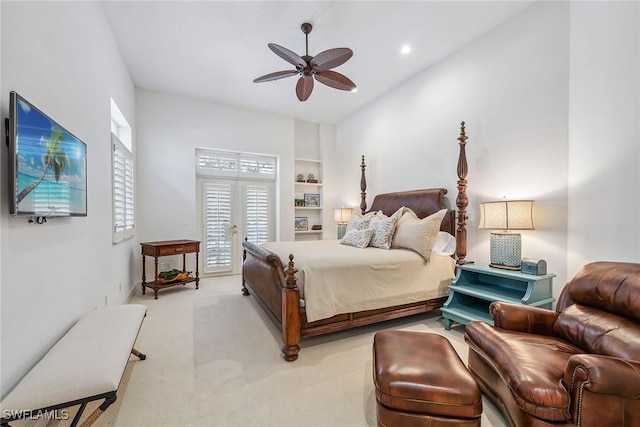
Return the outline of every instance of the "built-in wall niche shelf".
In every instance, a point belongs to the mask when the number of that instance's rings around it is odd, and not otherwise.
[[[311,235],[307,239],[321,239],[323,230],[311,230],[311,225],[323,225],[323,160],[306,158],[295,158],[294,176],[295,186],[295,218],[304,217],[309,225],[309,230],[296,230],[295,235],[301,239],[305,239],[303,235]],[[307,182],[311,179],[318,182]],[[318,206],[307,206],[310,204]]]
[[[296,181],[296,185],[314,187],[320,187],[324,184],[320,183],[314,183],[302,182]]]

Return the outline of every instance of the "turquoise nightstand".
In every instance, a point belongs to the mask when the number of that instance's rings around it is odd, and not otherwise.
[[[503,270],[485,265],[466,264],[457,266],[457,275],[450,288],[449,298],[441,309],[445,329],[450,330],[454,321],[463,324],[476,320],[483,321],[493,325],[488,309],[491,302],[499,301],[551,309],[554,299],[552,295],[552,281],[556,274],[536,275],[525,274],[518,271]]]

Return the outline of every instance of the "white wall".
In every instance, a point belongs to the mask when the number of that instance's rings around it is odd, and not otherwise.
[[[309,122],[299,119],[294,120],[295,131],[294,133],[295,145],[294,149],[296,158],[313,159],[322,159],[319,143],[319,124]]]
[[[574,272],[587,262],[605,260],[640,262],[640,104],[640,4],[636,2],[574,2],[571,7],[571,50],[569,138],[569,200],[568,271]]]
[[[334,220],[333,213],[333,209],[341,207],[341,194],[344,192],[343,185],[338,176],[339,170],[337,167],[338,163],[338,157],[336,144],[337,138],[337,129],[335,124],[320,124],[318,127],[318,140],[320,155],[323,161],[323,201],[324,205],[323,214],[323,238],[328,240],[337,239],[337,224]],[[350,183],[350,185],[360,185],[356,183]]]
[[[139,241],[151,241],[186,238],[199,240],[196,205],[195,148],[212,148],[275,155],[279,156],[279,174],[281,178],[279,189],[280,240],[293,240],[294,158],[294,118],[222,105],[200,100],[138,89],[136,93],[137,153],[137,203],[139,219]]]
[[[1,254],[1,394],[5,394],[80,316],[98,306],[125,302],[130,294],[132,262],[138,251],[133,240],[114,247],[111,241],[111,161],[110,138],[110,97],[114,98],[130,123],[134,125],[134,88],[98,2],[1,2],[1,118],[8,117],[9,90],[15,90],[87,144],[88,158],[88,216],[83,218],[55,218],[42,225],[29,224],[26,218],[9,217],[7,180],[3,174],[0,202]],[[1,142],[2,172],[6,171],[7,147]]]
[[[556,294],[566,281],[568,85],[569,69],[569,3],[542,2],[533,6],[434,66],[422,72],[365,109],[339,123],[337,129],[338,149],[342,183],[355,183],[344,187],[344,205],[358,206],[360,199],[357,185],[360,177],[359,161],[362,154],[366,155],[369,205],[375,193],[431,187],[446,187],[451,205],[455,209],[459,126],[464,119],[467,127],[468,189],[468,261],[489,262],[489,230],[477,230],[479,202],[502,199],[530,198],[535,200],[534,213],[535,230],[522,232],[523,256],[546,259],[550,271],[557,275],[554,284]]]

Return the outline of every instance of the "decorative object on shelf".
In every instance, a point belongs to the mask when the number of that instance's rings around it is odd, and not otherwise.
[[[341,207],[343,208],[334,208],[333,213],[334,211],[334,221],[338,223],[337,228],[337,238],[342,239],[346,231],[346,227],[349,220],[353,212],[353,208],[347,208]]]
[[[304,175],[302,174],[298,174],[296,178],[296,182],[305,182]]]
[[[295,205],[297,207],[304,207],[305,205],[305,200],[303,199],[294,199]]]
[[[295,217],[295,231],[307,231],[308,229],[308,221],[307,217]]]
[[[322,225],[320,224],[314,224],[311,229],[312,230],[316,231],[321,230],[322,230]]]
[[[319,194],[304,193],[304,198],[305,206],[308,207],[319,207],[320,205],[320,201]]]
[[[311,183],[317,183],[319,182],[318,179],[315,178],[314,174],[309,174],[306,182]]]
[[[540,260],[524,257],[521,262],[521,272],[523,273],[537,275],[543,275],[547,274],[547,264],[545,260]]]
[[[480,229],[497,229],[503,231],[497,232],[491,232],[490,243],[490,251],[491,267],[513,270],[520,270],[521,252],[521,233],[513,233],[509,230],[527,230],[534,229],[532,218],[533,200],[512,200],[480,203]]]

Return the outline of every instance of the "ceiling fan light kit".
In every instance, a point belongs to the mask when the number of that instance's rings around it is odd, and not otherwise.
[[[312,57],[308,52],[308,35],[314,27],[309,23],[303,23],[301,29],[305,36],[306,53],[302,57],[283,47],[273,43],[267,45],[275,54],[296,67],[295,70],[280,71],[264,75],[253,80],[256,83],[277,80],[296,75],[300,76],[296,85],[296,95],[300,101],[306,101],[311,94],[314,84],[314,80],[336,89],[354,92],[357,90],[356,85],[348,78],[342,74],[331,70],[343,64],[352,57],[353,51],[348,48],[335,48],[326,50]]]

